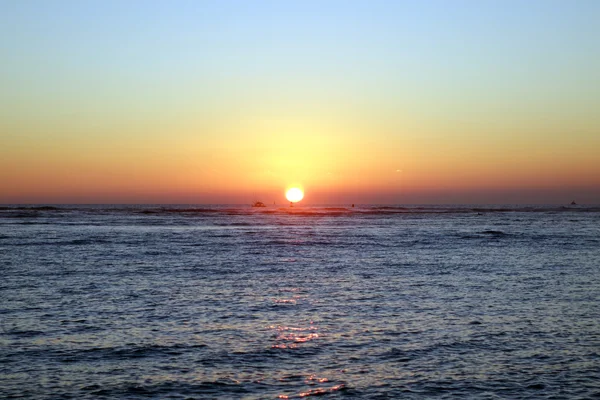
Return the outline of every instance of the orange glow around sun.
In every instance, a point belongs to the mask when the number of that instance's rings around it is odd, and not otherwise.
[[[303,191],[298,188],[294,187],[287,190],[286,195],[287,200],[291,202],[297,202],[303,199],[304,195]]]

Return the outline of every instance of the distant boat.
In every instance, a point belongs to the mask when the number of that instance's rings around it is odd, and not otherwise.
[[[577,205],[577,203],[573,200],[571,203],[571,205]]]
[[[259,201],[257,201],[252,204],[252,207],[266,207],[266,206],[263,202]]]

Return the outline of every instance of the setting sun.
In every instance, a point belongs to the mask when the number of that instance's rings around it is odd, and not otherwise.
[[[291,202],[297,202],[303,199],[304,195],[303,191],[300,189],[295,187],[288,190],[287,189],[286,196],[287,200]]]

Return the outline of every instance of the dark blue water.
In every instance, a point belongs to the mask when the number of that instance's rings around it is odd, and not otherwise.
[[[61,206],[57,207],[0,207],[0,398],[162,398],[182,399],[229,398],[260,399],[315,396],[369,399],[404,398],[587,398],[600,396],[600,208],[586,207],[317,207],[253,209],[249,207]]]

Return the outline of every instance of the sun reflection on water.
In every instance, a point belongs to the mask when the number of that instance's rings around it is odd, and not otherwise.
[[[296,304],[297,302],[297,300],[295,299],[273,299],[274,303],[281,304]]]
[[[335,392],[341,390],[345,388],[345,384],[340,384],[334,386],[330,388],[317,388],[302,392],[299,393],[299,397],[317,396]]]
[[[267,328],[275,331],[274,336],[276,343],[271,346],[271,348],[278,349],[293,349],[298,347],[298,344],[305,343],[319,338],[319,334],[314,332],[318,329],[316,326],[312,325],[305,327],[295,327],[276,325],[272,325]]]
[[[298,349],[304,346],[312,346],[308,343],[319,343],[323,337],[321,332],[316,332],[320,329],[311,319],[305,326],[270,325],[267,328],[272,331],[274,342],[271,347],[273,349]],[[309,387],[294,393],[282,393],[278,395],[278,399],[302,398],[312,396],[320,396],[330,394],[342,390],[346,388],[345,384],[338,381],[336,385],[330,378],[316,373],[310,373],[302,378],[304,384],[309,386]],[[328,384],[334,386],[327,387]],[[325,344],[322,341],[320,345]]]
[[[313,374],[306,378],[305,383],[310,384],[322,383],[330,381],[326,378],[320,378]]]

